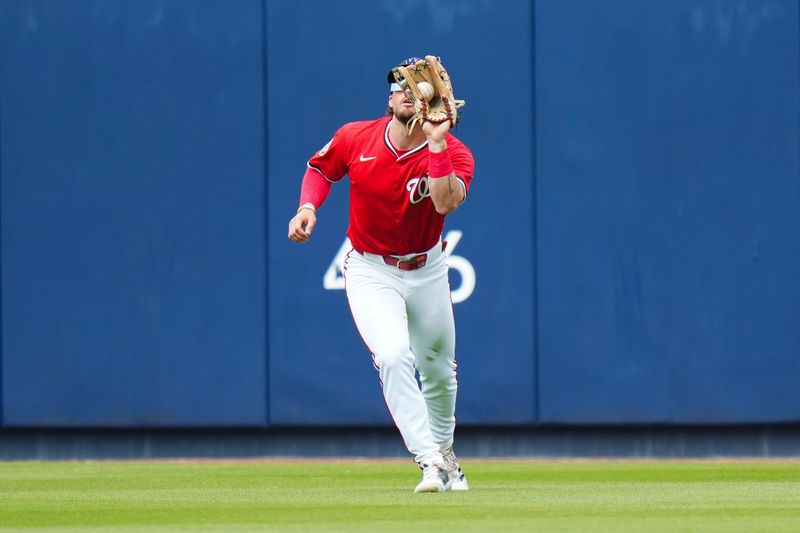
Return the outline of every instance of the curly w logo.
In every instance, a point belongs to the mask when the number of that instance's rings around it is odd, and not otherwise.
[[[417,204],[426,198],[430,197],[430,192],[428,178],[429,177],[425,176],[420,178],[413,178],[409,180],[406,186],[407,191],[409,191],[409,197],[411,204]]]

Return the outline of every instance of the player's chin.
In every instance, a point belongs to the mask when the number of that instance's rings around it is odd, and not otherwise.
[[[394,115],[400,123],[406,124],[414,117],[415,111],[413,107],[409,108],[408,107],[404,107],[399,110],[395,110]]]

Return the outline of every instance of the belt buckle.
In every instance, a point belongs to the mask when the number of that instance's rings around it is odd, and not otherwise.
[[[415,270],[422,267],[426,265],[427,259],[427,254],[420,254],[404,260],[398,260],[396,267],[400,270],[408,271]],[[402,265],[407,268],[402,268],[401,264]]]

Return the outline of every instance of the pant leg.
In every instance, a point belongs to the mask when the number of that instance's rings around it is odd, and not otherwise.
[[[402,294],[404,282],[402,278],[384,266],[373,263],[356,254],[352,254],[347,260],[345,273],[347,297],[354,320],[361,336],[371,352],[382,383],[384,399],[409,451],[414,454],[416,462],[426,462],[440,456],[440,449],[431,432],[426,404],[417,382],[414,357],[410,348],[405,300]]]
[[[411,347],[420,374],[423,396],[426,402],[433,437],[437,444],[442,448],[452,445],[455,426],[455,408],[457,392],[456,364],[455,359],[455,326],[445,257],[440,257],[417,281],[407,298],[407,306]]]

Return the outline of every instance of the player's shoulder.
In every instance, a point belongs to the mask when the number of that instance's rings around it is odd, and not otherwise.
[[[337,133],[350,137],[354,137],[363,134],[369,134],[376,130],[380,131],[384,128],[390,117],[386,116],[377,119],[349,122],[345,124],[339,129]]]

